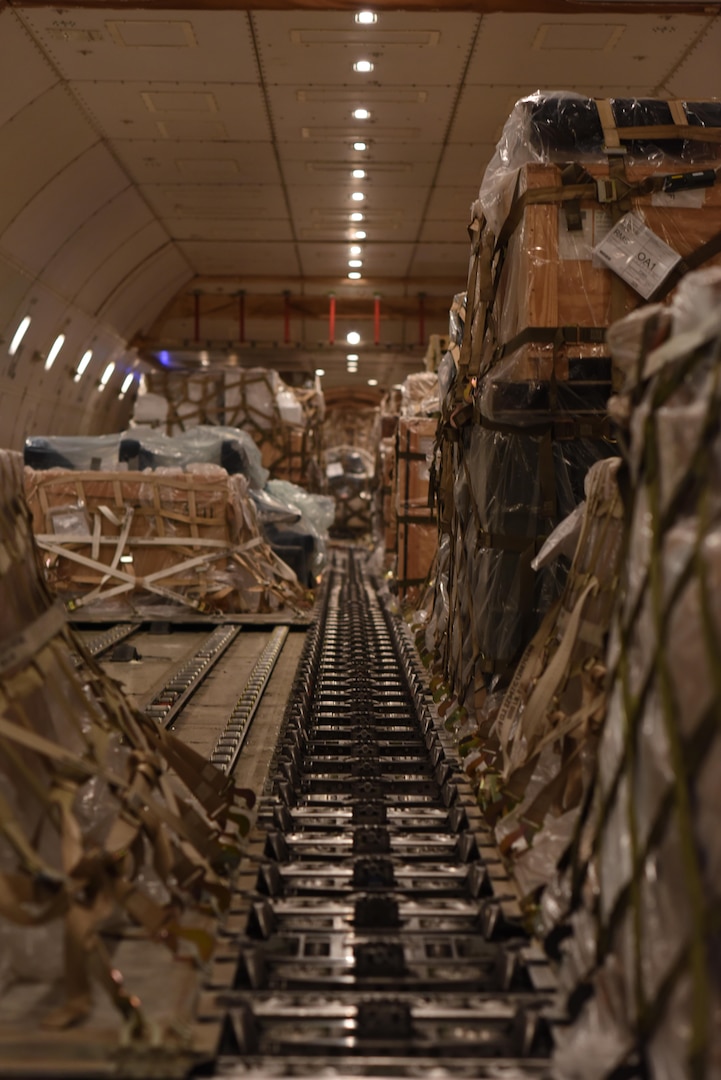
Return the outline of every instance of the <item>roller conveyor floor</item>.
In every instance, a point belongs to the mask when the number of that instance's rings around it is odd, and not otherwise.
[[[157,1031],[173,1031],[173,1040],[128,1045],[110,998],[99,992],[87,1021],[66,1031],[46,1030],[43,1017],[63,997],[58,981],[18,983],[0,997],[0,1080],[96,1080],[112,1076],[270,1080],[295,1077],[391,1080],[534,1080],[552,1076],[550,1061],[555,1025],[564,1023],[548,958],[525,932],[516,896],[456,755],[455,742],[437,714],[406,625],[367,568],[367,552],[338,548],[311,621],[147,621],[75,623],[84,646],[121,685],[133,705],[260,796],[258,819],[235,879],[232,906],[213,926],[217,946],[208,966],[180,964],[137,932],[108,938],[115,962]]]
[[[223,1077],[490,1077],[507,1079],[548,1076],[555,1003],[548,968],[504,903],[503,873],[493,848],[486,845],[462,776],[446,748],[402,621],[381,601],[361,555],[352,551],[337,553],[318,617],[308,634],[260,809],[257,867],[247,871],[251,886],[244,932],[232,943],[238,954],[230,986],[217,992],[214,1004],[226,1012],[216,1075]]]

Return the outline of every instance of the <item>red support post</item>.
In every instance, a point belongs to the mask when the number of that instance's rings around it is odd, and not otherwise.
[[[245,344],[245,291],[241,290],[238,295],[239,306],[238,309],[238,319],[239,341],[241,344]]]
[[[418,314],[419,322],[419,345],[426,345],[425,336],[425,304],[424,306],[425,293],[422,292],[418,294],[419,306]]]
[[[283,294],[284,298],[284,344],[290,344],[290,291],[285,290]]]
[[[335,294],[331,293],[329,296],[329,344],[334,345],[335,333],[336,309],[336,299]]]
[[[374,294],[374,345],[378,346],[380,343],[380,299],[381,299],[379,294]]]

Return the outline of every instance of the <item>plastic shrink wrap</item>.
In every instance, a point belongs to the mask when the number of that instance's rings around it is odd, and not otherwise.
[[[319,482],[320,434],[325,408],[322,392],[317,385],[309,389],[300,389],[286,385],[276,371],[263,368],[240,369],[227,368],[203,372],[157,371],[145,373],[144,384],[148,394],[162,399],[166,404],[165,420],[157,423],[165,433],[171,435],[202,425],[223,425],[240,429],[250,435],[261,451],[263,464],[274,478],[287,479],[315,489]],[[137,397],[146,416],[148,411],[144,394]]]
[[[201,967],[214,949],[213,920],[230,902],[230,874],[242,851],[242,838],[251,827],[253,798],[166,731],[132,709],[86,651],[43,583],[25,502],[21,458],[3,450],[0,455],[0,805],[3,826],[0,837],[0,993],[6,999],[18,981],[39,980],[50,985],[43,997],[44,1025],[60,1028],[80,1022],[91,1011],[96,980],[118,1008],[117,1038],[141,1041],[149,1036],[147,1017],[131,986],[124,985],[117,951],[112,960],[106,930],[111,929],[114,945],[127,931],[142,935],[145,954],[168,949]],[[158,1033],[167,1047],[174,1047],[182,1036],[172,1024]],[[146,1002],[150,1014],[166,1011],[171,995],[164,1002]],[[3,1040],[23,1036],[5,1031]]]
[[[472,209],[472,247],[463,338],[455,367],[444,374],[445,398],[435,486],[441,529],[452,537],[449,632],[441,644],[444,678],[461,701],[471,701],[486,688],[502,686],[563,583],[563,568],[547,569],[533,582],[529,563],[552,530],[581,498],[584,473],[594,461],[615,453],[606,403],[623,370],[616,370],[604,336],[609,323],[648,300],[662,300],[691,266],[721,259],[720,109],[718,103],[618,99],[592,100],[575,94],[539,92],[519,102],[512,111]],[[465,469],[470,496],[465,514],[454,501],[454,479]]]
[[[303,592],[293,572],[272,551],[261,535],[246,479],[214,465],[189,465],[186,471],[171,468],[133,472],[83,472],[54,469],[39,472],[26,468],[25,486],[38,545],[42,550],[46,577],[53,592],[75,609],[92,604],[94,610],[105,609],[114,616],[126,610],[148,612],[168,604],[203,611],[253,612],[268,611],[304,603]]]
[[[594,464],[585,477],[586,501],[554,531],[535,563],[557,558],[570,547],[575,548],[562,596],[550,609],[514,671],[510,684],[496,710],[489,711],[485,725],[479,726],[472,759],[467,764],[488,821],[495,825],[495,840],[512,863],[522,897],[530,898],[549,881],[559,858],[567,848],[595,767],[598,735],[606,711],[605,654],[620,565],[623,528],[622,504],[616,480],[621,459],[613,458]]]
[[[298,514],[298,521],[274,524],[270,523],[265,526],[265,534],[271,540],[274,549],[295,569],[300,581],[309,587],[314,587],[327,562],[327,546],[330,528],[335,519],[336,509],[335,501],[329,496],[310,493],[302,488],[287,481],[273,480],[266,485],[266,493]]]
[[[541,908],[546,930],[565,920],[560,969],[564,987],[583,1005],[558,1052],[555,1072],[562,1078],[606,1077],[626,1055],[641,1057],[640,1069],[655,1080],[718,1077],[721,1071],[721,991],[718,914],[721,897],[720,791],[721,629],[721,437],[721,269],[692,274],[680,284],[665,324],[667,341],[660,341],[657,311],[648,310],[650,350],[643,347],[631,357],[634,377],[626,391],[629,489],[625,554],[608,655],[610,682],[608,713],[599,744],[597,773],[564,872],[543,895]],[[639,340],[639,315],[614,328],[611,341]]]
[[[376,478],[376,460],[380,431],[380,414],[377,406],[361,404],[355,396],[341,396],[337,391],[335,397],[328,404],[323,429],[323,453],[324,489],[335,499],[336,511],[333,533],[340,536],[363,537],[370,535],[372,526],[372,501]]]

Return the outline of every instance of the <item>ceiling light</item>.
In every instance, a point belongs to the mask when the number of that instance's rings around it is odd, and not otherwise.
[[[100,379],[99,389],[102,390],[109,382],[115,370],[115,363],[111,362],[106,367]]]
[[[367,148],[367,143],[363,141],[357,141],[353,143],[353,149],[357,151],[365,151]]]
[[[351,197],[353,201],[363,201],[365,198],[365,193],[357,191],[352,193]]]
[[[315,375],[319,377],[321,377],[325,375],[325,370],[321,368],[317,368],[316,370],[315,368]]]
[[[356,362],[357,362],[359,358],[358,354],[351,353],[353,354],[347,354],[346,358],[349,363]]]
[[[376,23],[378,17],[375,12],[368,10],[363,10],[356,13],[355,18],[356,23],[367,25]]]
[[[353,69],[357,72],[365,73],[372,72],[374,68],[373,63],[367,60],[358,60],[353,65]]]
[[[83,355],[77,367],[74,377],[74,381],[78,382],[81,378],[88,366],[93,355],[92,350],[88,349]]]
[[[372,378],[367,380],[367,384],[370,386],[377,386],[378,384],[378,380]]]
[[[350,220],[354,222],[359,222],[364,220],[364,215],[360,212],[353,212],[350,216]]]
[[[365,108],[361,107],[355,109],[352,114],[355,119],[360,120],[365,120],[370,118],[370,111]]]
[[[358,245],[353,245],[350,249],[351,256],[355,257],[360,256],[362,252],[362,248]]]
[[[14,356],[22,341],[31,322],[31,317],[27,314],[20,323],[11,341],[8,351],[10,356]]]
[[[125,555],[121,555],[119,561],[122,563],[133,563],[133,557],[130,553]]]
[[[361,169],[353,169],[352,174],[353,178],[361,179],[365,178],[366,174],[365,170]]]
[[[59,334],[56,338],[46,358],[44,367],[46,371],[50,370],[65,341],[65,334]]]
[[[354,234],[354,239],[361,240],[366,239],[366,232],[362,230],[357,230]]]
[[[360,334],[356,331],[351,331],[347,333],[346,338],[347,342],[351,345],[356,345],[360,343],[361,338]]]
[[[362,276],[359,271],[349,271],[348,278],[352,280],[359,280]]]
[[[361,260],[357,259],[350,259],[348,262],[348,266],[352,268],[359,268],[363,265]]]

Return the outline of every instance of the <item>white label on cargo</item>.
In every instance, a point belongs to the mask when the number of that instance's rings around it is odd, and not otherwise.
[[[683,208],[698,209],[704,207],[706,199],[706,190],[702,188],[686,190],[675,192],[657,192],[652,194],[651,201],[652,205],[663,207]]]
[[[329,479],[332,479],[343,475],[344,471],[342,463],[337,462],[330,462],[326,468],[326,474]]]
[[[601,242],[593,250],[594,257],[622,278],[644,298],[648,299],[680,260],[681,256],[654,234],[637,214],[631,212],[623,216]]]
[[[592,249],[608,232],[612,226],[612,218],[609,210],[600,208],[581,211],[582,229],[571,231],[567,229],[565,214],[559,213],[558,257],[561,260],[590,260],[592,256]]]

